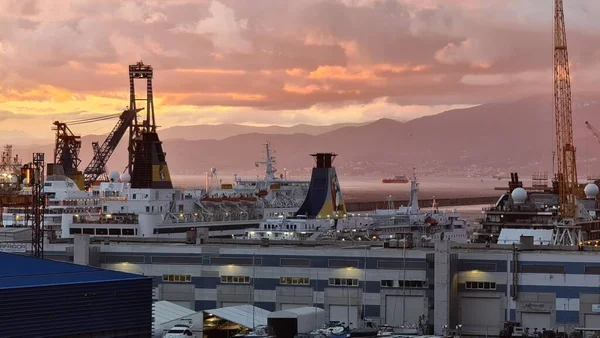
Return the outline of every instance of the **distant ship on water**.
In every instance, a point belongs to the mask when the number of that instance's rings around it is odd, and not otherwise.
[[[385,178],[381,179],[381,182],[384,183],[408,183],[409,181],[409,179],[404,175],[398,175],[400,176],[395,176],[392,178]]]

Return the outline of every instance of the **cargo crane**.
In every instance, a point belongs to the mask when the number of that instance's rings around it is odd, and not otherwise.
[[[566,33],[562,0],[555,0],[554,11],[554,91],[555,143],[555,164],[556,174],[555,181],[558,186],[559,201],[561,221],[557,227],[557,231],[555,235],[555,244],[564,245],[578,245],[581,241],[581,228],[575,224],[575,220],[577,209],[577,191],[578,187],[575,152],[572,123],[571,90]]]
[[[98,147],[98,143],[92,144],[94,151],[94,155],[91,161],[85,169],[83,173],[84,175],[85,188],[88,188],[101,177],[106,175],[106,165],[110,157],[126,132],[134,123],[138,112],[143,109],[126,109],[120,114],[118,122],[102,144],[102,145]]]

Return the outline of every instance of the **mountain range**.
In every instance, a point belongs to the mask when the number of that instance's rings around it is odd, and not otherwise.
[[[516,101],[485,104],[469,108],[453,110],[404,122],[387,119],[380,119],[366,124],[340,124],[328,126],[299,125],[291,127],[251,127],[235,125],[173,127],[159,130],[171,172],[175,174],[201,174],[215,167],[221,172],[230,173],[257,172],[253,162],[263,160],[262,145],[268,141],[272,144],[280,169],[284,167],[291,173],[296,172],[306,175],[313,163],[308,154],[315,152],[334,152],[340,155],[335,163],[339,173],[346,175],[389,175],[405,173],[416,167],[420,175],[455,176],[485,176],[514,170],[527,174],[537,171],[551,171],[553,145],[553,101],[550,97],[533,97]],[[585,125],[585,120],[600,127],[599,98],[592,96],[574,97],[573,110],[573,128],[578,151],[579,173],[600,171],[600,145]],[[120,169],[126,165],[126,142],[122,141],[109,162],[109,169]],[[82,170],[91,158],[91,141],[103,141],[104,135],[83,136]],[[15,150],[27,159],[33,151],[42,151],[52,155],[52,144],[32,146],[15,145]]]

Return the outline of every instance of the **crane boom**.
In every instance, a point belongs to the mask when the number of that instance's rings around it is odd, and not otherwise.
[[[571,88],[568,57],[566,33],[562,0],[555,0],[554,21],[554,101],[555,105],[554,109],[556,132],[556,170],[559,189],[560,211],[562,218],[571,219],[575,217],[577,201],[576,202],[577,190],[577,174],[575,156],[575,149],[573,139],[571,96]]]
[[[588,121],[585,121],[585,124],[586,126],[591,132],[597,141],[600,143],[600,135],[597,129],[592,126]]]
[[[127,130],[129,129],[137,115],[137,113],[144,109],[127,109],[119,116],[119,120],[113,129],[109,134],[103,143],[94,154],[93,158],[84,171],[85,187],[88,188],[104,174],[107,162]]]

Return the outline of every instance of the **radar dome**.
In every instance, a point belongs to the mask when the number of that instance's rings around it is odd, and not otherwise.
[[[588,184],[587,184],[584,189],[585,194],[588,199],[595,199],[598,194],[599,194],[600,190],[600,189],[596,184],[592,183]]]
[[[129,183],[131,180],[131,176],[130,174],[126,172],[127,173],[123,173],[120,177],[121,181],[125,183]]]
[[[120,176],[119,172],[115,171],[112,171],[109,175],[109,181],[112,182],[118,182]]]
[[[512,191],[511,196],[515,204],[520,204],[524,203],[527,197],[527,193],[526,190],[520,187],[517,188]]]

